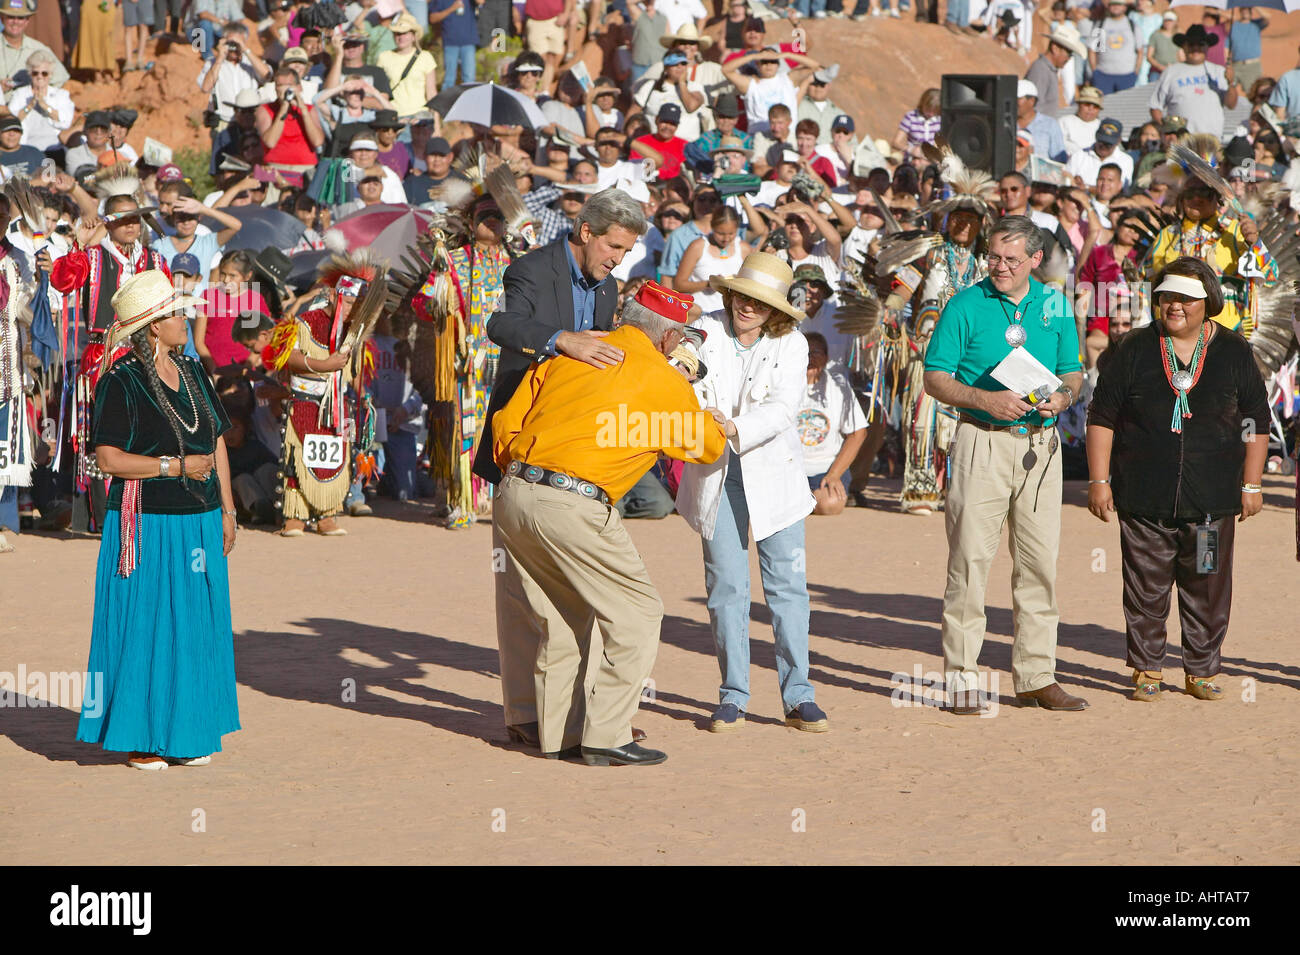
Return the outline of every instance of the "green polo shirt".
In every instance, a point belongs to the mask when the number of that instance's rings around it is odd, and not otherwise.
[[[937,323],[926,351],[925,369],[949,373],[962,384],[989,391],[1006,390],[990,373],[1012,350],[1005,340],[1006,329],[1013,319],[1018,308],[994,287],[990,279],[986,279],[958,293],[949,301]],[[1045,285],[1031,278],[1028,292],[1019,307],[1027,337],[1024,347],[1039,361],[1059,377],[1082,370],[1075,322],[1067,299],[1060,290]],[[1035,410],[1016,421],[1001,421],[978,409],[962,408],[970,416],[1001,425],[1047,422]]]

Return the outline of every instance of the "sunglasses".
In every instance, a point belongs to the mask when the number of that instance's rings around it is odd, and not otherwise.
[[[50,71],[30,71],[30,75],[34,77],[48,77],[52,75]]]
[[[622,144],[618,141],[611,140],[607,140],[596,143],[597,148],[611,147],[616,148],[620,148]]]

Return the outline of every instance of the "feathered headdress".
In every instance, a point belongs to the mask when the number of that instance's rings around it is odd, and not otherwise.
[[[961,209],[973,211],[988,223],[993,218],[993,205],[996,198],[997,183],[988,172],[969,168],[943,140],[939,139],[935,144],[924,144],[922,148],[926,158],[938,165],[942,181],[952,190],[948,197],[934,200],[926,206],[925,211],[940,220],[952,212]]]
[[[510,244],[525,252],[538,244],[536,225],[533,216],[524,203],[516,185],[513,171],[505,163],[501,163],[488,173],[485,180],[487,191],[495,201],[502,214]]]
[[[101,199],[107,199],[114,196],[127,195],[139,199],[138,193],[141,186],[139,177],[133,165],[128,162],[119,162],[98,170],[88,177],[88,183]]]
[[[1240,213],[1240,206],[1231,187],[1222,174],[1223,156],[1222,149],[1217,138],[1209,134],[1192,134],[1187,137],[1185,142],[1173,144],[1166,153],[1166,161],[1152,169],[1152,182],[1168,186],[1176,198],[1194,179],[1212,187]]]
[[[3,193],[9,202],[12,214],[11,219],[20,219],[35,238],[42,237],[46,230],[43,200],[36,194],[27,180],[15,177],[4,185]]]

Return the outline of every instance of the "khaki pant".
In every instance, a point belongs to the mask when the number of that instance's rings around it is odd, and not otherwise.
[[[1030,449],[1030,437],[984,431],[964,421],[958,424],[951,452],[951,478],[945,516],[949,553],[942,625],[944,664],[950,692],[978,688],[978,659],[985,632],[985,598],[988,573],[999,544],[1003,524],[1008,524],[1012,559],[1013,631],[1012,671],[1015,693],[1038,690],[1055,682],[1055,654],[1059,616],[1055,594],[1055,580],[1059,545],[1062,485],[1060,452],[1048,455],[1049,431],[1032,438],[1037,461],[1027,472],[1023,460]]]
[[[525,647],[518,634],[529,631],[541,634],[533,667],[537,717],[542,752],[555,752],[580,744],[594,748],[616,748],[632,742],[631,722],[656,655],[663,607],[643,563],[615,508],[572,493],[506,476],[494,506],[494,517],[507,562],[513,565],[526,605],[510,601],[497,604],[504,693],[518,692],[520,686],[504,687],[507,669],[516,681],[522,660],[506,661],[508,642],[517,640],[516,653]],[[593,621],[599,629],[604,647],[589,695],[584,693],[583,677]],[[497,593],[512,585],[501,582]]]
[[[1262,64],[1260,58],[1250,60],[1236,61],[1232,63],[1235,78],[1245,93],[1249,93],[1252,86],[1262,75]]]

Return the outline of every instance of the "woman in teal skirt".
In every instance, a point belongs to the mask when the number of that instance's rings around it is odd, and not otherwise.
[[[95,708],[83,706],[76,739],[127,753],[129,766],[156,771],[172,765],[205,765],[221,747],[221,736],[239,729],[227,565],[237,530],[224,433],[230,423],[200,363],[181,354],[187,339],[184,309],[199,302],[175,290],[164,272],[150,270],[124,281],[111,300],[116,316],[106,335],[105,366],[122,343],[131,350],[102,371],[95,391],[93,443],[99,468],[112,476],[97,568],[93,625],[88,672],[102,675],[104,691]]]

